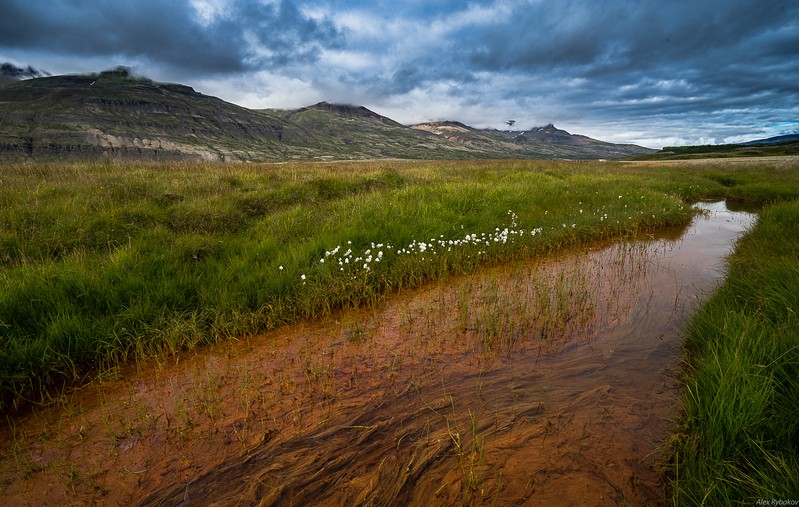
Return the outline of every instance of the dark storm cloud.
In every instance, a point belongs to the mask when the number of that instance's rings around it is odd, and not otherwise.
[[[587,75],[600,75],[603,71],[616,72],[627,69],[653,69],[665,64],[683,65],[685,61],[747,47],[752,42],[763,44],[757,38],[797,19],[799,5],[792,1],[760,2],[742,0],[675,2],[614,0],[599,2],[588,2],[581,0],[566,0],[557,2],[517,2],[506,22],[477,27],[466,27],[454,36],[460,40],[468,61],[477,67],[493,70],[523,69],[528,70],[563,67],[576,68]],[[785,55],[794,50],[775,40],[772,49]],[[738,55],[732,52],[726,55],[725,60],[735,59]]]
[[[0,64],[0,81],[19,80],[40,77],[50,75],[45,71],[41,71],[30,66],[24,67],[20,67],[8,62]]]
[[[768,3],[750,0],[679,1],[675,2],[614,0],[595,2],[580,0],[564,0],[555,2],[533,1],[478,2],[440,7],[438,3],[426,2],[422,16],[416,2],[403,3],[402,15],[406,22],[427,25],[431,34],[470,9],[478,13],[468,22],[453,25],[438,36],[431,36],[427,46],[402,56],[408,43],[365,40],[363,44],[377,45],[380,51],[400,54],[400,60],[378,77],[368,71],[348,77],[374,94],[398,94],[444,82],[456,84],[450,88],[454,96],[468,94],[485,74],[518,78],[518,88],[495,88],[496,96],[517,97],[521,105],[530,96],[546,92],[569,108],[597,109],[600,115],[612,110],[648,112],[681,105],[696,112],[710,111],[758,100],[797,102],[799,75],[796,52],[799,43],[799,3],[789,0]],[[550,88],[545,82],[581,82],[573,86]],[[426,36],[422,29],[408,37]]]
[[[434,84],[443,82],[455,84],[459,87],[467,86],[473,84],[476,80],[474,75],[460,66],[441,61],[437,62],[430,58],[420,58],[401,65],[386,78],[377,80],[370,76],[364,76],[360,84],[367,84],[374,88],[379,88],[383,93],[396,94],[404,94],[418,88],[424,88]]]
[[[684,115],[686,119],[704,114],[719,114],[726,109],[765,109],[794,111],[799,100],[799,61],[799,3],[792,1],[760,2],[737,0],[694,2],[615,1],[593,2],[572,0],[561,2],[517,2],[506,22],[467,27],[451,35],[462,43],[453,56],[474,72],[484,71],[523,78],[533,76],[552,81],[582,81],[570,89],[548,90],[551,99],[562,104],[564,108],[580,109],[583,113],[610,120],[615,115]]]
[[[297,61],[311,61],[316,59],[321,48],[329,48],[340,47],[343,43],[343,37],[330,21],[318,21],[304,16],[298,9],[295,3],[288,0],[282,0],[278,6],[265,5],[256,1],[234,3],[235,13],[220,24],[226,33],[234,33],[244,27],[256,40],[258,44],[274,56],[262,57],[256,52],[249,58],[257,62],[263,60],[270,64],[283,65]]]
[[[220,73],[241,71],[259,65],[276,65],[315,59],[320,47],[340,45],[341,36],[329,21],[305,18],[293,2],[285,0],[268,4],[254,0],[230,3],[223,15],[202,23],[195,8],[187,1],[140,0],[129,2],[113,0],[71,0],[32,2],[28,0],[4,0],[0,5],[0,48],[22,48],[57,54],[96,56],[123,56],[144,58],[155,64],[162,64],[196,73]]]
[[[771,60],[795,77],[797,70],[795,60],[798,33],[799,3],[786,1],[770,3],[726,0],[722,2],[584,2],[578,1],[537,3],[517,6],[508,24],[463,31],[455,36],[464,42],[464,59],[471,68],[500,72],[536,73],[552,76],[566,76],[590,80],[600,92],[609,97],[624,86],[641,85],[637,91],[627,87],[628,93],[650,96],[670,92],[656,87],[659,83],[683,80],[687,85],[673,91],[676,97],[689,91],[700,96],[727,88],[744,93],[748,91],[745,86],[739,89],[739,76],[753,72],[760,73],[764,83],[771,76],[761,75],[764,64]],[[789,78],[778,80],[784,85],[791,82]],[[618,99],[625,99],[625,93],[620,93]]]

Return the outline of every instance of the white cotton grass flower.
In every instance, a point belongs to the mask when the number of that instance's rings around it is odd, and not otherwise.
[[[534,236],[544,233],[542,227],[526,230],[518,229],[518,215],[511,210],[507,211],[511,224],[507,227],[496,227],[490,232],[467,232],[460,238],[447,239],[443,233],[424,241],[414,240],[404,246],[395,247],[391,245],[373,241],[364,244],[363,250],[353,249],[353,240],[346,241],[347,251],[341,254],[341,245],[325,252],[318,264],[325,264],[329,256],[339,265],[339,271],[351,275],[353,280],[357,279],[356,272],[369,273],[375,263],[390,262],[391,254],[415,257],[418,261],[427,262],[439,253],[439,249],[454,253],[460,248],[475,248],[476,255],[486,255],[489,248],[516,242],[516,237],[523,238],[527,234]],[[304,273],[301,277],[304,286],[307,277]],[[461,223],[461,230],[466,228]],[[563,227],[569,227],[564,222]],[[281,265],[279,270],[285,269]],[[467,255],[467,259],[473,256]]]

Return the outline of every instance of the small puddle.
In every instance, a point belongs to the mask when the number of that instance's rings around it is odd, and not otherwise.
[[[94,484],[71,486],[103,501],[146,504],[381,505],[532,504],[657,505],[666,501],[658,470],[662,457],[657,448],[665,442],[676,418],[680,332],[696,305],[722,278],[724,261],[738,235],[753,223],[756,215],[728,211],[722,202],[696,205],[703,210],[686,229],[667,231],[664,235],[486,271],[389,299],[381,308],[287,328],[156,371],[136,373],[134,382],[111,382],[85,401],[83,411],[61,422],[70,456],[97,461]],[[73,442],[76,431],[85,448],[80,453]],[[29,477],[46,477],[46,471],[36,470]],[[42,461],[43,450],[30,453]]]

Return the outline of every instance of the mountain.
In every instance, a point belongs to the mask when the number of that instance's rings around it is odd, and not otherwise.
[[[39,158],[88,158],[105,155],[127,158],[192,159],[246,159],[254,148],[259,154],[279,156],[286,155],[281,140],[286,121],[269,114],[250,110],[196,92],[188,86],[158,83],[134,76],[124,68],[92,75],[43,77],[0,85],[0,150],[6,154]]]
[[[764,139],[756,140],[743,143],[739,144],[747,146],[750,145],[766,145],[782,143],[788,142],[799,141],[799,134],[787,134],[789,135],[784,135],[772,137]]]
[[[458,122],[442,121],[413,125],[412,128],[434,133],[452,142],[459,143],[478,151],[487,153],[499,150],[507,157],[515,158],[519,157],[581,159],[618,158],[647,155],[657,151],[630,144],[614,144],[596,140],[585,136],[572,134],[564,130],[558,129],[552,124],[523,131],[488,129],[476,129]]]
[[[316,158],[329,159],[390,158],[436,159],[449,158],[468,158],[471,154],[437,136],[409,128],[391,119],[376,113],[362,106],[335,104],[321,102],[314,105],[294,110],[273,110],[269,112],[279,117],[288,123],[283,136],[284,142],[304,146],[324,152]]]
[[[0,159],[88,159],[101,157],[168,160],[243,160],[262,161],[391,158],[437,159],[492,158],[614,158],[651,153],[649,149],[628,145],[617,145],[571,134],[550,126],[518,132],[476,129],[456,122],[435,122],[408,127],[363,107],[323,102],[295,110],[251,110],[199,93],[185,85],[153,82],[122,67],[96,74],[51,76],[0,83]]]

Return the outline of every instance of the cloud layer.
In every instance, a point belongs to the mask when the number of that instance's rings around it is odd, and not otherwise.
[[[0,60],[61,73],[95,71],[122,64],[154,79],[178,81],[249,107],[298,107],[321,99],[362,104],[405,123],[451,118],[478,126],[500,126],[511,117],[523,128],[552,122],[563,128],[610,141],[648,145],[721,143],[799,131],[799,4],[793,0],[762,2],[755,0],[658,1],[650,0],[577,0],[409,1],[161,0],[114,1],[110,0],[4,0],[0,6]]]

